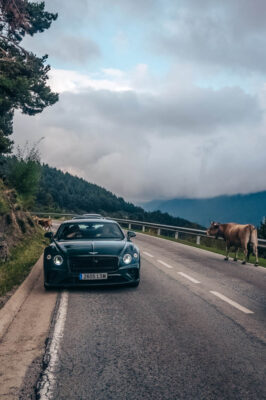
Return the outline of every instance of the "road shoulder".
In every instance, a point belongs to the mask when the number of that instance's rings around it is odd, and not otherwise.
[[[43,354],[46,339],[49,331],[51,318],[55,305],[57,296],[57,292],[52,292],[46,293],[43,287],[42,264],[42,258],[40,258],[33,268],[30,274],[16,292],[1,310],[0,315],[0,336],[1,340],[0,345],[0,399],[17,399],[23,379],[30,365]]]

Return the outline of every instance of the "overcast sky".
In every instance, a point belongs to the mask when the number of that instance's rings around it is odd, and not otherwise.
[[[24,40],[25,46],[39,55],[48,54],[51,67],[50,86],[61,95],[59,102],[34,118],[16,113],[14,129],[15,143],[23,145],[27,140],[32,143],[43,137],[40,147],[43,162],[82,177],[134,202],[179,197],[211,197],[223,194],[248,193],[266,189],[266,2],[262,0],[179,0],[77,0],[73,1],[46,0],[46,10],[58,12],[59,16],[48,31]]]

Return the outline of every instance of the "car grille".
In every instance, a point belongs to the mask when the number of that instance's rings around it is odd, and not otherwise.
[[[71,272],[77,273],[103,272],[109,272],[117,270],[118,266],[118,257],[110,256],[87,256],[83,257],[70,257],[70,268]]]

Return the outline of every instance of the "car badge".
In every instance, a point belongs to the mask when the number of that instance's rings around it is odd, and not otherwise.
[[[98,252],[89,252],[89,254],[94,255],[98,254]]]

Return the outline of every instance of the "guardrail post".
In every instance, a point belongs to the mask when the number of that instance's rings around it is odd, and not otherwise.
[[[161,229],[159,227],[157,230],[157,235],[160,236],[161,234]]]
[[[143,225],[142,228],[142,232],[145,232],[145,225]]]
[[[175,239],[178,239],[179,237],[179,232],[177,230],[175,233]]]
[[[131,230],[131,223],[128,223],[128,229]]]
[[[202,237],[198,236],[196,238],[196,244],[199,245],[200,245],[200,238]]]

